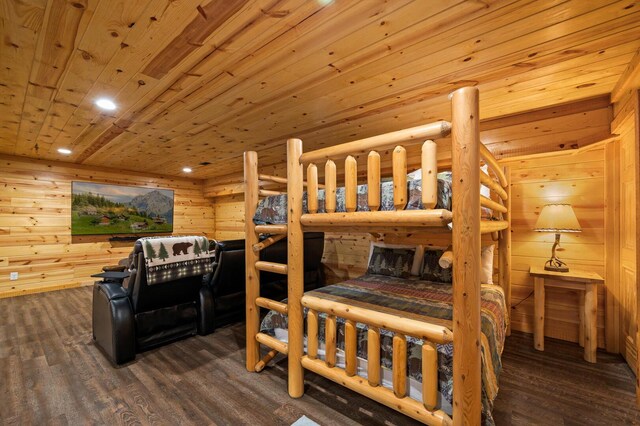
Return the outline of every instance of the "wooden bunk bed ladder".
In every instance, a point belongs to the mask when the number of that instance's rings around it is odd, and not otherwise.
[[[252,220],[245,220],[245,227],[246,295],[246,339],[247,345],[246,366],[247,370],[259,372],[263,370],[269,361],[273,359],[278,352],[286,355],[290,352],[288,345],[269,335],[259,332],[259,319],[260,308],[274,310],[284,315],[288,314],[288,306],[284,303],[266,298],[260,296],[260,276],[259,271],[263,271],[288,275],[288,265],[278,263],[259,260],[259,252],[286,237],[287,225],[264,225],[256,226]],[[279,178],[271,176],[258,174],[258,163],[257,152],[245,152],[244,160],[245,209],[249,218],[253,219],[258,203],[259,196],[263,197],[280,194],[280,192],[260,189],[258,180],[269,180],[280,184]],[[260,359],[260,343],[272,349],[266,356]],[[260,242],[258,235],[262,233],[276,234]]]

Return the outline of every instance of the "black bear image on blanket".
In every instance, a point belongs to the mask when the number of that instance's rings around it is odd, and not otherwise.
[[[183,236],[179,237],[146,237],[138,240],[142,246],[144,254],[147,273],[147,281],[149,285],[167,282],[196,275],[202,275],[212,272],[212,260],[213,252],[209,252],[209,242],[206,237],[198,236]]]
[[[188,252],[189,247],[191,247],[194,245],[191,243],[188,242],[184,243],[179,243],[173,244],[173,256],[178,256],[182,251],[185,255],[189,253]]]

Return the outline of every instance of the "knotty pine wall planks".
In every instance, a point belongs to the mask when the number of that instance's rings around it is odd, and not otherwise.
[[[583,230],[575,234],[563,234],[561,238],[562,251],[558,251],[558,256],[567,262],[570,268],[594,271],[605,277],[605,163],[604,147],[600,145],[591,149],[552,155],[546,155],[501,162],[512,169],[512,303],[515,307],[512,311],[512,329],[528,332],[533,332],[533,283],[528,271],[531,265],[542,265],[550,257],[554,234],[532,231],[540,211],[546,203],[571,203]],[[548,288],[546,299],[545,336],[577,342],[579,314],[577,292]],[[598,294],[598,347],[604,347],[605,288],[601,287]]]
[[[619,196],[618,237],[614,244],[618,243],[617,258],[618,270],[612,270],[608,273],[618,279],[617,299],[619,303],[620,321],[619,349],[633,370],[637,371],[638,297],[637,288],[637,277],[640,260],[637,253],[638,237],[638,215],[639,189],[637,185],[640,178],[638,170],[639,165],[639,152],[638,127],[640,123],[640,90],[634,89],[627,91],[614,106],[614,118],[611,129],[620,135],[619,148],[616,160],[618,184]]]
[[[119,243],[110,243],[107,236],[94,236],[72,237],[70,232],[71,198],[71,181],[83,181],[173,189],[175,206],[174,215],[174,234],[193,234],[211,236],[214,230],[213,208],[210,201],[203,197],[203,181],[178,178],[157,176],[55,162],[32,160],[18,157],[0,156],[0,298],[83,285],[94,282],[90,275],[101,271],[102,266],[116,263],[130,252],[133,242]],[[9,272],[19,272],[18,281],[9,281]]]

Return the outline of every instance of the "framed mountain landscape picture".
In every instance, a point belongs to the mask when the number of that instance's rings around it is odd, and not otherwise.
[[[129,233],[139,234],[169,233],[173,231],[174,191],[166,189],[160,189],[80,182],[72,182],[72,214],[71,231],[72,235],[125,234]]]

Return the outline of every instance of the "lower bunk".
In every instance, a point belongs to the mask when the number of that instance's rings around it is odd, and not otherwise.
[[[409,412],[416,403],[424,404],[424,412],[416,418],[431,424],[447,424],[452,414],[453,386],[453,346],[448,331],[452,329],[453,303],[451,283],[440,283],[416,279],[367,274],[361,277],[307,292],[303,297],[305,324],[305,347],[306,359],[303,363],[307,369],[321,368],[344,369],[346,376],[328,377],[348,387],[349,378],[366,379],[365,386],[381,386],[401,401],[414,400],[406,406]],[[504,291],[500,286],[483,284],[481,288],[481,326],[482,386],[482,423],[492,425],[491,407],[498,390],[498,378],[501,368],[501,358],[507,325]],[[262,321],[261,332],[288,343],[287,315],[271,310]],[[446,336],[426,339],[411,336],[411,330],[424,323],[428,335],[432,331],[437,334],[439,326]],[[368,318],[387,318],[388,327],[372,324]],[[395,319],[406,325],[407,330],[398,330],[394,323]],[[434,369],[425,368],[427,363],[432,363]],[[371,359],[379,368],[369,365]],[[428,351],[432,346],[436,353]]]

